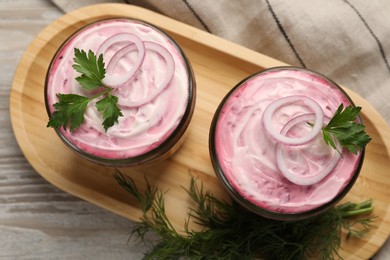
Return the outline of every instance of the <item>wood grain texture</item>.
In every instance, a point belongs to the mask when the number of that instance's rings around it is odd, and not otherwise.
[[[25,158],[18,146],[11,125],[9,111],[9,98],[13,77],[18,63],[26,48],[40,31],[51,22],[63,14],[47,0],[0,0],[0,127],[0,259],[132,259],[140,259],[147,248],[134,242],[127,243],[129,233],[133,225],[131,221],[69,194],[57,188],[48,182],[32,168]]]
[[[163,190],[170,190],[165,196],[168,214],[178,229],[182,229],[189,203],[188,198],[182,187],[188,185],[192,175],[204,182],[205,188],[212,190],[217,196],[227,198],[213,172],[208,153],[208,130],[212,116],[221,99],[235,84],[248,75],[264,68],[283,65],[283,63],[170,19],[143,9],[130,6],[112,4],[87,7],[67,14],[54,22],[41,32],[28,48],[20,63],[14,78],[11,94],[11,114],[14,130],[23,152],[34,168],[51,183],[70,193],[132,220],[137,220],[140,215],[140,210],[124,191],[119,188],[112,177],[112,169],[95,165],[80,158],[64,146],[52,130],[46,128],[47,117],[43,102],[43,86],[46,70],[53,54],[59,46],[69,35],[82,26],[99,19],[122,16],[142,19],[159,26],[171,35],[182,47],[193,65],[198,86],[198,98],[194,116],[189,129],[187,140],[174,156],[160,164],[139,170],[122,169],[126,174],[134,178],[142,186],[144,175]],[[346,200],[362,200],[372,196],[375,202],[375,212],[378,216],[377,227],[372,229],[371,236],[361,240],[343,241],[343,249],[341,253],[347,259],[366,259],[372,256],[386,240],[389,234],[390,212],[388,201],[390,194],[390,179],[387,172],[389,166],[390,130],[386,123],[370,104],[356,94],[347,90],[356,104],[362,106],[364,111],[363,115],[367,130],[374,139],[367,148],[367,156],[360,177],[352,191],[347,196]]]

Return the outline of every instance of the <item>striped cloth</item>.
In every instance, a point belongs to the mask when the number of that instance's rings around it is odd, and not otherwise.
[[[368,1],[362,0],[306,0],[294,1],[272,0],[245,0],[239,1],[217,0],[210,1],[180,0],[84,0],[77,1],[57,0],[51,0],[65,12],[90,4],[108,2],[136,4],[156,11],[244,46],[292,65],[304,67],[315,70],[328,76],[340,84],[346,86],[361,95],[373,105],[390,124],[390,58],[390,2],[377,0]]]

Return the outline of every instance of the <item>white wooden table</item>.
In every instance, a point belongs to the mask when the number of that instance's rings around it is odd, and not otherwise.
[[[128,220],[83,201],[56,188],[43,179],[28,163],[19,149],[12,131],[9,115],[9,94],[15,69],[26,47],[45,26],[63,14],[57,7],[47,0],[0,0],[0,128],[0,259],[140,259],[147,248],[132,241],[128,243],[129,232],[132,228],[133,223]],[[390,243],[388,242],[373,259],[390,259]]]
[[[0,131],[0,259],[141,259],[146,248],[135,243],[128,243],[129,234],[132,228],[132,222],[79,199],[58,189],[43,179],[28,163],[19,149],[12,131],[9,114],[9,94],[13,76],[20,58],[27,46],[44,27],[63,14],[63,13],[47,0],[0,0]]]

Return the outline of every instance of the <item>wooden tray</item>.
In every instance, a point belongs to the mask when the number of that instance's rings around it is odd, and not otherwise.
[[[58,19],[43,30],[29,46],[21,60],[15,75],[11,91],[10,110],[13,128],[20,147],[27,159],[37,172],[54,185],[65,191],[132,220],[138,220],[141,212],[128,193],[118,186],[113,177],[113,169],[97,166],[81,158],[67,148],[56,135],[53,129],[46,128],[47,116],[44,104],[43,94],[45,74],[50,61],[60,44],[77,29],[93,21],[113,17],[128,17],[141,19],[160,27],[173,37],[183,48],[193,66],[198,86],[196,110],[189,128],[188,136],[183,145],[173,157],[153,167],[137,170],[122,169],[122,171],[136,180],[139,185],[144,185],[144,175],[162,190],[169,190],[165,196],[167,212],[175,227],[181,230],[188,211],[189,199],[184,189],[189,186],[191,176],[195,176],[204,183],[205,187],[221,198],[227,196],[214,174],[209,157],[208,146],[208,136],[210,123],[216,107],[228,91],[243,78],[262,69],[286,64],[153,12],[135,6],[115,4],[105,4],[91,6],[74,11]],[[341,255],[345,258],[357,258],[368,259],[379,249],[388,237],[390,226],[390,208],[388,202],[390,195],[389,155],[390,147],[390,129],[370,104],[356,94],[346,89],[356,104],[363,107],[363,118],[369,134],[374,138],[367,148],[366,159],[358,181],[345,200],[360,201],[370,198],[374,200],[377,227],[372,229],[371,235],[364,239],[352,239],[342,242],[343,249]]]

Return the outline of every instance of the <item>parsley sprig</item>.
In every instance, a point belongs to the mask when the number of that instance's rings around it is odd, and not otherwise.
[[[146,186],[143,193],[131,178],[116,170],[114,175],[118,184],[133,196],[140,204],[143,214],[141,220],[131,234],[136,236],[144,242],[148,242],[146,234],[150,232],[156,233],[161,239],[153,243],[150,251],[146,253],[143,259],[256,259],[260,257],[264,259],[340,259],[339,251],[344,232],[346,239],[353,237],[362,237],[367,234],[374,221],[372,201],[368,200],[357,204],[349,202],[335,207],[317,216],[298,221],[280,221],[263,218],[243,209],[234,202],[229,203],[215,197],[210,191],[204,191],[202,184],[198,185],[195,179],[191,179],[190,187],[187,192],[195,207],[189,210],[189,216],[182,232],[174,228],[165,210],[164,201],[164,192],[153,186],[146,180]],[[189,225],[190,220],[204,227],[201,231],[190,230]]]
[[[322,128],[323,137],[326,144],[331,146],[332,148],[337,149],[336,144],[334,138],[336,138],[342,147],[346,148],[352,153],[356,154],[358,150],[362,150],[368,142],[370,142],[371,138],[365,131],[365,126],[358,122],[357,123],[357,118],[362,108],[351,105],[344,108],[343,104],[341,104],[336,111],[334,115],[326,126]]]
[[[56,109],[55,110],[50,117],[47,127],[58,128],[62,126],[65,130],[69,126],[71,131],[72,131],[79,127],[84,121],[84,115],[89,102],[97,98],[101,98],[95,105],[97,110],[102,113],[103,119],[104,120],[102,124],[105,130],[105,131],[119,121],[118,118],[123,115],[118,105],[118,98],[110,93],[114,90],[102,82],[105,76],[106,72],[102,53],[97,58],[93,51],[89,50],[88,54],[83,50],[75,48],[73,53],[75,54],[73,68],[78,72],[82,74],[76,78],[76,80],[84,90],[95,90],[101,87],[102,91],[90,97],[74,94],[64,94],[58,93],[56,94],[59,101],[52,106]]]

